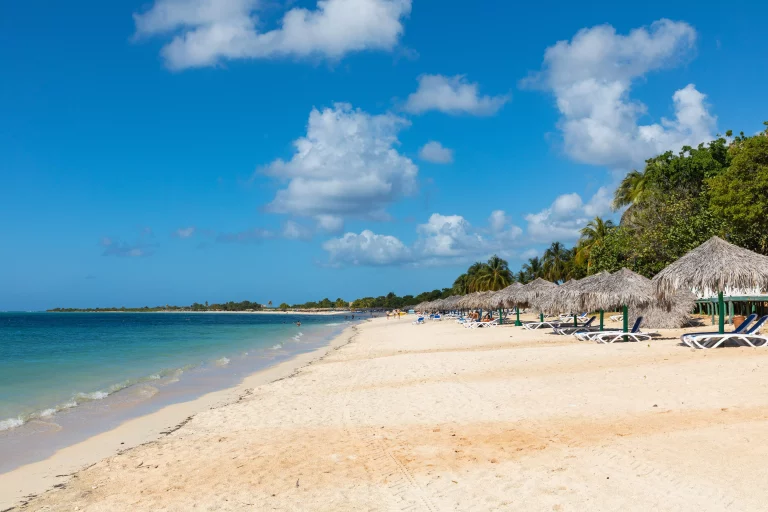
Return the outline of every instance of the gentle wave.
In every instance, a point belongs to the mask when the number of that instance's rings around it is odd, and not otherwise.
[[[151,375],[137,379],[128,380],[112,385],[108,389],[91,392],[83,392],[75,393],[72,399],[61,404],[14,418],[0,420],[0,431],[8,430],[19,427],[30,421],[37,419],[47,419],[62,411],[73,408],[88,402],[102,400],[121,390],[146,382],[167,379],[168,384],[177,382],[184,371],[195,367],[198,365],[188,365],[182,368],[167,369]],[[149,398],[158,392],[157,388],[149,386],[138,393],[145,398]],[[225,360],[228,364],[229,359],[223,358],[219,361]]]

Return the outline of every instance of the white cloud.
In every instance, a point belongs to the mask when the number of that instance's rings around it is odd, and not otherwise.
[[[464,217],[457,215],[443,215],[436,213],[430,216],[427,222],[417,227],[418,239],[409,247],[397,238],[392,236],[375,234],[367,229],[359,235],[348,233],[337,239],[332,239],[324,244],[324,248],[329,254],[330,264],[375,265],[395,265],[410,264],[425,266],[466,263],[475,259],[484,259],[495,253],[506,256],[515,254],[510,250],[515,247],[522,231],[519,227],[512,225],[504,212],[499,210],[490,215],[490,229],[476,229]]]
[[[562,132],[565,150],[573,159],[586,163],[621,168],[640,166],[648,158],[656,154],[685,145],[694,145],[712,139],[716,120],[709,112],[705,101],[706,97],[691,84],[675,92],[673,96],[675,119],[661,118],[659,123],[643,125],[638,120],[647,113],[647,106],[628,97],[633,83],[650,72],[678,64],[690,54],[696,42],[696,32],[689,24],[662,19],[653,23],[649,28],[636,28],[626,35],[618,34],[611,25],[603,25],[581,30],[569,41],[560,41],[546,50],[542,71],[522,83],[550,90],[554,94],[561,116],[558,126]]]
[[[592,218],[609,213],[613,193],[609,187],[601,187],[590,199],[587,203],[584,203],[580,195],[574,193],[558,196],[551,206],[537,213],[526,215],[527,227],[527,238],[534,243],[548,243],[554,241],[572,242],[579,238],[579,232]]]
[[[323,244],[323,248],[329,253],[329,260],[331,264],[338,265],[342,264],[379,266],[384,265],[402,264],[411,261],[411,250],[397,238],[393,236],[375,234],[369,230],[364,230],[360,234],[348,233],[341,238],[329,240]]]
[[[417,91],[409,96],[404,107],[405,111],[414,114],[422,114],[431,110],[435,110],[454,115],[465,114],[480,116],[494,115],[508,100],[509,96],[480,96],[478,84],[469,82],[464,75],[449,77],[441,75],[431,75],[425,74],[418,78],[419,85]]]
[[[434,163],[445,164],[453,163],[453,150],[448,148],[443,147],[441,143],[436,141],[429,141],[419,150],[419,157],[423,160]]]
[[[281,236],[284,238],[291,240],[307,240],[311,239],[313,234],[311,229],[308,227],[291,220],[287,220],[283,225]]]
[[[372,115],[346,104],[338,104],[320,111],[314,108],[310,113],[306,136],[294,141],[295,154],[289,161],[275,160],[260,172],[289,182],[286,187],[278,191],[268,208],[272,212],[315,218],[323,229],[340,230],[342,219],[348,217],[384,219],[389,217],[385,208],[391,203],[416,191],[418,168],[410,159],[400,154],[395,147],[398,143],[397,132],[409,122],[392,114]]]
[[[494,210],[489,217],[489,224],[490,232],[497,241],[506,242],[518,241],[524,231],[521,228],[511,223],[511,220],[507,214],[502,210]]]
[[[258,0],[157,0],[149,10],[134,15],[137,37],[161,35],[175,35],[169,44],[164,46],[161,52],[169,68],[178,70],[193,67],[212,66],[224,60],[249,58],[306,57],[317,56],[340,60],[347,53],[368,50],[393,50],[404,30],[402,20],[411,14],[411,0],[319,0],[314,10],[296,7],[286,11],[277,29],[261,31],[262,22],[255,12],[262,2]]]
[[[343,230],[344,222],[343,218],[339,216],[331,215],[317,215],[316,218],[318,228],[326,232],[331,233],[337,233]]]
[[[177,230],[173,233],[173,236],[179,238],[189,238],[193,236],[197,228],[193,227],[188,227],[186,228],[181,228]]]
[[[470,224],[464,217],[457,215],[446,216],[436,213],[431,215],[427,223],[417,226],[417,233],[421,236],[416,245],[420,256],[427,258],[460,258],[483,250],[487,244],[486,240],[478,233],[473,230]]]

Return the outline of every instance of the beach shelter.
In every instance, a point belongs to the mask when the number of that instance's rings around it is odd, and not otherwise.
[[[659,299],[667,300],[679,290],[689,290],[701,296],[710,296],[716,293],[718,297],[719,325],[719,333],[724,333],[725,316],[724,291],[731,289],[753,289],[765,292],[768,288],[768,257],[753,252],[729,243],[717,237],[712,237],[708,241],[689,252],[657,274],[653,279],[654,292]]]
[[[578,321],[576,313],[579,308],[577,301],[572,300],[569,291],[576,288],[581,280],[572,279],[561,285],[547,291],[543,296],[541,300],[541,304],[544,309],[550,312],[569,313],[573,315],[574,328],[578,326]]]
[[[623,332],[628,332],[628,308],[642,306],[654,301],[654,289],[651,280],[623,267],[622,269],[594,283],[585,294],[585,304],[604,310],[616,306],[621,306],[623,315]]]
[[[502,301],[501,305],[504,307],[515,307],[516,316],[515,325],[517,326],[521,326],[519,308],[519,303],[517,297],[518,293],[523,287],[523,285],[519,283],[514,283],[498,292],[498,294]]]
[[[604,280],[610,277],[610,273],[604,271],[584,278],[580,280],[573,286],[565,290],[563,300],[565,305],[571,310],[576,311],[580,310],[589,311],[599,310],[599,331],[604,330],[604,310],[595,304],[590,304],[588,300],[589,292],[595,290],[599,291]]]
[[[557,284],[545,280],[541,278],[536,278],[535,280],[523,286],[518,293],[518,298],[521,304],[527,304],[539,310],[540,314],[540,321],[544,321],[542,301],[545,300],[548,293],[558,286]]]

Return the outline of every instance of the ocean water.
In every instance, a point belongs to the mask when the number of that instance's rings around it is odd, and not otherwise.
[[[250,373],[321,346],[340,333],[350,323],[342,316],[317,316],[284,314],[84,313],[0,313],[0,451],[6,456],[0,463],[0,473],[22,463],[42,458],[65,445],[116,425],[128,418],[168,404],[234,385]]]

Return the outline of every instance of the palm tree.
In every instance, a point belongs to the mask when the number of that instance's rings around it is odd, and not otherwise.
[[[567,271],[570,259],[570,252],[565,248],[561,242],[553,242],[549,248],[544,252],[543,259],[544,277],[553,282],[559,282],[567,279]]]
[[[527,263],[522,266],[522,272],[524,272],[526,277],[525,281],[529,282],[534,280],[539,277],[542,277],[543,273],[543,267],[541,259],[538,257],[534,257],[529,259]]]
[[[527,284],[529,281],[526,271],[521,269],[516,275],[516,281],[522,284]]]
[[[588,275],[592,263],[591,258],[591,254],[594,249],[602,245],[606,237],[615,227],[614,223],[610,220],[604,220],[599,217],[594,217],[585,227],[580,230],[580,238],[576,248],[575,259],[576,263],[580,265],[586,264]]]
[[[497,255],[493,255],[486,264],[482,265],[473,280],[474,287],[476,291],[497,291],[505,288],[514,282],[514,277],[509,269],[507,261],[498,257]]]
[[[615,192],[612,208],[617,210],[623,207],[635,204],[648,194],[648,178],[645,172],[634,170],[626,175]]]
[[[469,293],[470,277],[467,273],[461,275],[453,282],[453,290],[455,294],[460,295],[465,295]]]

